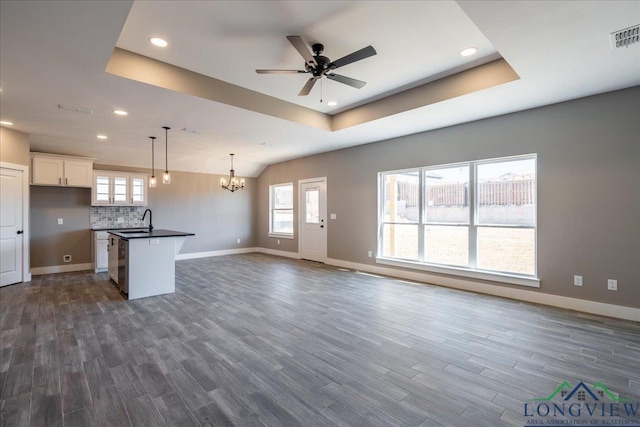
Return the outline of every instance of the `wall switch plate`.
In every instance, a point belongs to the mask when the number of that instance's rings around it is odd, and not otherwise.
[[[617,280],[613,279],[608,279],[607,283],[608,287],[608,290],[615,291],[619,290],[618,289],[617,284]]]
[[[59,225],[63,225],[63,218],[58,218],[57,220],[57,224]]]
[[[371,259],[372,255],[372,251],[368,251],[368,257],[370,257]]]
[[[278,238],[277,243],[279,245],[280,245],[280,241]]]
[[[330,219],[335,220],[337,217],[338,216],[334,213],[331,213],[330,215]]]
[[[583,277],[581,276],[574,275],[574,286],[583,286]]]
[[[238,237],[237,241],[238,245],[240,243],[240,239]]]

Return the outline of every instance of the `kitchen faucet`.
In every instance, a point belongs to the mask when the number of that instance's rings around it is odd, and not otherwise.
[[[149,213],[149,231],[150,233],[153,229],[152,220],[152,212],[150,209],[146,209],[141,220],[144,221],[147,213]]]

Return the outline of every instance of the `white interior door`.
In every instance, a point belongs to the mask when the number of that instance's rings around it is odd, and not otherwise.
[[[319,178],[315,180],[305,180],[299,182],[299,217],[300,221],[299,244],[299,256],[304,259],[321,262],[325,262],[327,257],[327,223],[326,219],[327,213],[326,178]]]
[[[0,175],[0,286],[17,283],[23,281],[23,218],[23,171],[1,168]]]

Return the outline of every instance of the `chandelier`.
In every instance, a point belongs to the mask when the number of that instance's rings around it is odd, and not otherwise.
[[[235,172],[233,168],[233,158],[234,154],[230,154],[231,158],[231,167],[228,182],[226,178],[221,178],[221,186],[222,188],[231,192],[234,192],[245,187],[245,183],[244,179],[239,180],[235,176]]]

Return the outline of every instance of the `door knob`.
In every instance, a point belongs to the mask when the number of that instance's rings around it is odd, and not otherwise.
[[[18,235],[23,234],[23,230],[18,230],[17,233]]]

